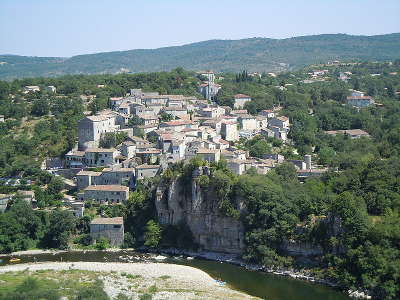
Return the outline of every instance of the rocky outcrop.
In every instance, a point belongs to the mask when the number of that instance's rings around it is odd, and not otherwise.
[[[203,250],[239,254],[243,252],[244,248],[244,228],[242,223],[238,220],[221,214],[218,208],[218,201],[212,191],[200,187],[196,180],[197,177],[204,174],[209,175],[209,169],[204,167],[195,170],[189,184],[183,184],[181,180],[172,181],[169,185],[163,184],[157,188],[156,199],[156,204],[158,219],[161,224],[168,224],[175,225],[183,222],[189,227],[194,237],[195,241]]]
[[[303,241],[298,241],[290,239],[291,240],[284,240],[281,247],[284,252],[291,256],[318,256],[323,255],[323,249],[320,245],[309,242]]]

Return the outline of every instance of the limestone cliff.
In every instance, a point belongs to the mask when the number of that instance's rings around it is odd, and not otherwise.
[[[205,167],[195,170],[189,184],[182,184],[181,180],[175,180],[168,184],[162,184],[158,187],[156,197],[156,204],[158,219],[161,224],[168,224],[175,225],[181,222],[186,223],[192,232],[196,243],[198,243],[203,250],[241,254],[244,250],[244,231],[243,224],[238,220],[221,214],[218,208],[218,201],[212,191],[200,187],[196,180],[196,177],[204,174],[209,175],[209,170]]]

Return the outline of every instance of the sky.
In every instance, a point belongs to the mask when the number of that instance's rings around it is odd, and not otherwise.
[[[241,0],[74,0],[0,0],[0,54],[14,54],[32,56],[59,56],[68,57],[73,55],[122,50],[155,48],[179,45],[213,39],[237,39],[254,37],[285,38],[297,36],[330,33],[344,33],[358,35],[371,35],[400,32],[400,0]]]

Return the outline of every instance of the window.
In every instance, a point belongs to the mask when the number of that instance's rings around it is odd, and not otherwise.
[[[113,228],[117,229],[122,227],[120,226],[122,225],[113,225]]]

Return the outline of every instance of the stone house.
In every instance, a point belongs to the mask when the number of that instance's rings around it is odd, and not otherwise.
[[[110,204],[121,203],[126,202],[129,196],[129,188],[125,186],[117,185],[93,185],[85,188],[83,193],[78,193],[78,199],[85,202],[89,200],[93,200],[99,203],[104,204]]]
[[[219,134],[221,133],[221,129],[223,121],[221,118],[213,118],[215,119],[210,119],[203,122],[202,125],[203,126],[210,127],[214,129],[217,134]]]
[[[273,127],[278,127],[282,129],[289,129],[290,126],[289,119],[290,118],[283,116],[279,117],[277,117],[269,119],[268,122],[268,126]]]
[[[208,83],[209,82],[205,82],[201,84],[198,89],[199,93],[203,95],[203,97],[209,100],[211,100],[218,92],[221,88],[221,85],[212,82]]]
[[[124,240],[124,226],[122,217],[117,217],[113,218],[96,218],[91,221],[90,226],[90,235],[95,243],[97,239],[104,237],[110,241],[110,245],[114,247],[122,245]]]
[[[130,107],[130,102],[124,101],[126,102],[121,103],[118,108],[118,112],[124,114],[130,115],[131,114]]]
[[[85,210],[84,204],[83,202],[79,202],[73,201],[75,202],[70,202],[69,204],[71,208],[70,209],[74,215],[76,217],[80,218],[84,216],[84,208]]]
[[[160,165],[150,165],[145,164],[138,166],[135,168],[135,172],[136,180],[139,180],[150,177],[153,177],[157,175],[160,168]]]
[[[236,94],[234,97],[234,108],[237,109],[243,108],[246,103],[251,101],[251,97],[247,95],[243,94]]]
[[[257,121],[256,117],[254,117],[250,115],[241,115],[239,118],[240,123],[243,130],[256,130],[257,128]]]
[[[122,97],[110,97],[109,100],[110,108],[113,110],[118,110],[119,106],[123,103],[124,98]]]
[[[100,183],[100,179],[99,179],[102,173],[101,172],[87,171],[82,170],[76,174],[76,182],[78,190],[84,189],[85,188],[91,185],[95,185]]]
[[[230,170],[234,173],[238,175],[240,175],[244,174],[246,170],[245,166],[245,162],[244,160],[234,159],[230,159],[228,160],[227,161],[227,165]]]
[[[206,107],[208,108],[203,108],[200,112],[201,115],[207,118],[211,118],[212,119],[220,117],[224,115],[225,113],[225,109],[221,107]]]
[[[155,115],[148,114],[144,114],[140,116],[141,121],[142,119],[143,125],[157,125],[159,122],[159,120],[157,116]]]
[[[276,126],[269,126],[269,130],[273,132],[273,137],[277,138],[275,139],[279,139],[286,142],[287,138],[288,129],[286,129]]]
[[[158,104],[149,104],[145,110],[144,113],[149,114],[158,115],[164,107],[164,105]]]
[[[208,163],[214,162],[218,162],[220,159],[221,154],[220,150],[214,149],[216,150],[201,148],[197,151],[196,155],[200,156],[203,160],[210,162]]]
[[[167,103],[169,98],[168,95],[151,95],[147,96],[143,96],[142,99],[142,100],[145,105],[155,104],[159,104],[165,106],[166,106]]]
[[[268,121],[266,116],[256,116],[257,125],[257,129],[267,128],[268,124]]]
[[[186,120],[173,120],[175,121],[164,122],[160,123],[159,127],[160,129],[163,128],[167,129],[168,128],[172,130],[172,131],[179,132],[186,128],[196,129],[198,128],[198,124],[194,122]]]
[[[326,131],[324,132],[330,135],[344,134],[348,135],[352,138],[370,137],[370,136],[367,132],[360,129],[351,129],[347,130],[342,130],[330,131]]]
[[[274,118],[275,116],[275,112],[272,110],[262,110],[260,113],[261,116],[264,116],[268,118]]]
[[[85,153],[84,151],[70,150],[65,156],[65,166],[68,168],[82,168],[84,165],[85,157]]]
[[[109,115],[103,115],[89,116],[82,119],[78,122],[78,150],[84,150],[88,148],[94,148],[99,146],[99,142],[101,137],[104,133],[117,131],[119,128],[119,126],[115,124],[115,115],[107,114]]]
[[[130,158],[135,157],[136,153],[136,148],[137,148],[135,143],[131,141],[126,141],[122,143],[120,150],[122,155],[129,159]]]
[[[119,163],[118,157],[120,153],[119,152],[119,151],[114,148],[107,149],[105,148],[90,148],[85,151],[85,164],[90,167],[109,166],[111,166]]]
[[[221,125],[221,135],[223,139],[229,142],[232,141],[237,141],[239,138],[238,134],[237,123],[235,122],[223,122]]]
[[[152,164],[156,162],[158,157],[161,155],[161,150],[159,149],[142,149],[144,150],[140,150],[136,151],[136,157],[139,157],[143,163],[148,163]]]
[[[143,130],[144,133],[147,134],[155,130],[157,130],[158,126],[157,124],[150,124],[146,125],[139,125],[135,126],[135,129],[139,130]]]
[[[135,173],[135,169],[133,168],[105,168],[102,172],[100,178],[99,184],[106,185],[128,185],[133,182],[134,177]]]
[[[171,148],[171,152],[174,160],[177,161],[181,160],[185,158],[186,144],[184,141],[174,140],[172,142]]]
[[[167,114],[169,114],[175,117],[176,118],[188,118],[188,116],[186,108],[172,107],[164,107],[162,111]]]

